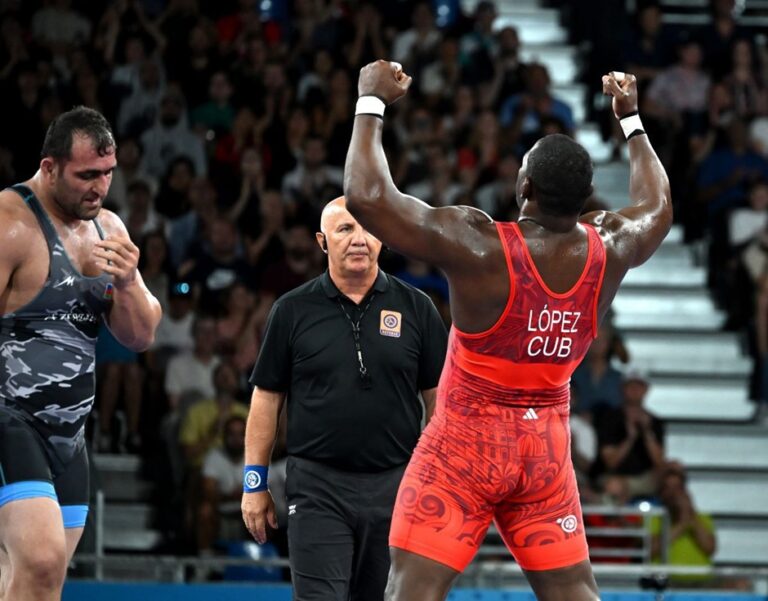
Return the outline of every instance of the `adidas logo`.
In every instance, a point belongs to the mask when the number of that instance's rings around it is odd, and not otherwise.
[[[534,420],[538,419],[538,416],[536,412],[535,412],[533,408],[529,408],[526,412],[523,417],[524,420]]]
[[[288,508],[288,515],[294,515],[296,512],[296,506],[295,504],[293,505],[289,505]]]

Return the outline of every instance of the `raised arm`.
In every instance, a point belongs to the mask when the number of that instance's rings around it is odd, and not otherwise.
[[[482,251],[484,241],[479,227],[491,221],[486,215],[469,207],[453,207],[433,208],[421,201],[400,192],[393,182],[381,142],[383,118],[370,114],[358,114],[355,119],[351,141],[346,160],[344,179],[344,192],[349,212],[371,233],[393,249],[410,257],[426,261],[444,269],[459,270],[463,268],[470,269],[473,254],[466,251],[470,247]],[[405,95],[412,79],[404,73],[399,64],[380,60],[365,67],[360,72],[358,87],[359,95],[375,102],[374,96],[388,105]]]
[[[645,132],[632,135],[632,131],[643,130],[637,114],[637,89],[635,76],[630,74],[619,76],[619,82],[613,74],[603,76],[603,93],[613,96],[613,111],[624,127],[633,129],[627,133],[630,158],[630,174],[629,191],[632,205],[616,212],[601,211],[585,215],[581,220],[595,225],[601,228],[606,245],[613,256],[618,258],[624,270],[641,265],[653,254],[668,233],[672,223],[672,206],[668,177]]]

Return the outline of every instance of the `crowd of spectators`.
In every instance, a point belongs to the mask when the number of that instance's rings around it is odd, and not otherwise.
[[[114,0],[106,4],[72,0],[45,0],[41,5],[8,0],[0,3],[0,87],[8,103],[0,134],[0,179],[5,186],[35,173],[43,131],[59,112],[81,103],[104,112],[116,131],[119,164],[105,206],[119,214],[142,252],[141,273],[165,310],[153,348],[140,356],[120,346],[104,327],[99,343],[99,385],[93,443],[98,452],[143,452],[166,458],[156,467],[166,508],[168,537],[177,549],[193,547],[209,552],[217,532],[191,525],[215,514],[226,525],[237,487],[231,466],[242,460],[241,436],[247,398],[246,380],[257,355],[266,318],[275,298],[323,271],[323,255],[314,238],[323,205],[341,194],[344,159],[352,127],[358,68],[371,60],[391,56],[415,79],[410,95],[388,110],[383,139],[396,184],[434,206],[471,204],[504,221],[516,218],[515,181],[523,153],[544,133],[575,133],[574,110],[554,93],[546,65],[521,61],[519,33],[512,27],[494,28],[496,9],[492,2],[480,1],[471,15],[460,12],[456,2],[319,0],[261,3],[247,0]],[[714,0],[710,24],[697,28],[671,28],[662,22],[658,5],[638,1],[635,12],[615,11],[620,3],[591,0],[564,20],[574,43],[590,40],[583,78],[593,90],[603,72],[621,68],[639,75],[644,122],[671,175],[677,214],[689,240],[710,239],[710,282],[716,298],[730,313],[729,328],[760,326],[753,345],[768,380],[768,218],[768,105],[765,48],[735,19],[732,0]],[[655,493],[652,475],[664,465],[662,424],[641,406],[650,383],[642,373],[621,374],[613,365],[630,359],[618,333],[608,323],[574,378],[575,449],[585,500],[613,499],[616,503]],[[381,259],[384,269],[426,290],[448,322],[448,292],[444,279],[430,267],[389,253]],[[619,132],[606,124],[605,133],[621,156]],[[591,117],[601,119],[606,110],[589,99]],[[551,1],[566,11],[577,4]]]
[[[733,0],[709,0],[701,25],[682,25],[665,20],[661,4],[650,0],[637,0],[634,12],[627,14],[621,3],[593,0],[577,4],[553,0],[566,14],[572,42],[583,48],[586,56],[585,83],[595,92],[601,73],[618,68],[637,74],[641,93],[640,111],[646,128],[670,176],[676,219],[684,228],[685,240],[700,250],[702,264],[707,266],[708,282],[715,302],[727,315],[726,329],[741,333],[755,363],[750,396],[761,403],[758,415],[764,414],[768,392],[768,321],[766,317],[768,226],[768,44],[764,32],[765,14],[752,14],[752,25],[742,12],[751,5]],[[588,103],[593,118],[603,121],[606,136],[618,141],[622,137],[603,102]],[[762,18],[762,28],[753,18]]]

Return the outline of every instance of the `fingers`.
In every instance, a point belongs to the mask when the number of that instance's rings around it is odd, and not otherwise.
[[[261,512],[252,512],[247,509],[243,509],[243,517],[246,527],[258,544],[262,544],[266,542],[266,535],[265,522],[262,516]]]
[[[615,97],[624,95],[628,95],[627,94],[612,75],[603,75],[602,78],[603,94],[608,95]]]
[[[400,84],[402,88],[407,90],[410,86],[412,82],[412,77],[407,75],[403,70],[401,64],[392,60],[390,63],[396,81]]]
[[[270,507],[267,513],[267,518],[268,522],[272,529],[277,529],[278,527],[277,516],[274,507]]]
[[[94,248],[108,249],[118,253],[124,256],[135,253],[138,253],[138,247],[128,238],[122,238],[109,237],[98,241],[94,244]]]

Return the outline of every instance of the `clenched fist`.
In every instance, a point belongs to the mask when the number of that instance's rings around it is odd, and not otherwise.
[[[616,72],[612,72],[602,77],[603,94],[613,96],[612,106],[615,116],[620,119],[629,113],[634,112],[638,110],[638,97],[636,77],[630,73],[622,74]]]
[[[399,63],[379,60],[363,67],[360,72],[358,83],[358,92],[359,96],[368,95],[376,96],[389,105],[405,95],[412,82],[412,78],[404,73]]]
[[[136,280],[139,257],[139,250],[127,236],[110,236],[96,242],[93,251],[96,258],[96,265],[103,271],[113,276],[115,288],[120,289],[130,284]]]

